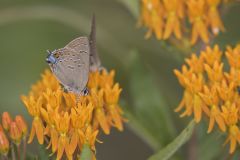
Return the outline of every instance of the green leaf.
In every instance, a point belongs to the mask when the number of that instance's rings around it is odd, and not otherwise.
[[[90,148],[89,145],[85,144],[83,147],[82,152],[80,156],[80,159],[83,160],[91,160],[92,158],[92,153]]]
[[[130,121],[130,125],[139,133],[136,134],[142,134],[142,136],[149,144],[152,148],[157,149],[169,143],[172,138],[174,137],[176,132],[174,124],[172,120],[171,115],[173,112],[164,100],[163,92],[161,94],[161,88],[158,88],[157,81],[152,73],[146,68],[144,64],[141,60],[138,53],[135,51],[129,52],[128,58],[129,64],[128,69],[130,74],[128,75],[129,79],[129,94],[127,98],[132,99],[129,102],[129,107],[127,108],[129,113],[128,117]]]
[[[192,134],[195,124],[193,120],[192,120],[186,128],[181,132],[179,136],[178,136],[169,144],[163,149],[158,152],[149,158],[148,160],[166,160],[170,158],[179,148],[189,140]]]

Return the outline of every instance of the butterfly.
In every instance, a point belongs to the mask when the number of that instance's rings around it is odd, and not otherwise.
[[[89,71],[95,71],[101,68],[101,63],[99,57],[97,53],[96,44],[96,35],[95,16],[93,16],[92,23],[91,32],[89,37],[79,37],[75,39],[69,43],[64,47],[53,51],[53,52],[49,51],[46,60],[55,76],[68,92],[72,92],[78,95],[84,95],[88,94],[88,90],[86,87],[88,80]]]

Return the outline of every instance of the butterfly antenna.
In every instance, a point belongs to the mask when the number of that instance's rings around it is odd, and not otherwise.
[[[89,37],[90,45],[89,43],[90,47],[90,70],[93,71],[99,70],[101,67],[101,62],[99,56],[97,52],[96,41],[96,27],[95,16],[93,13],[92,21],[91,32]]]
[[[46,53],[51,54],[51,51],[49,50],[46,51],[48,52]]]

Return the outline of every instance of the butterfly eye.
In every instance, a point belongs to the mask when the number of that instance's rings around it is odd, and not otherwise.
[[[46,62],[49,63],[51,63],[49,59],[50,58],[46,58]]]
[[[51,54],[49,54],[46,59],[46,62],[50,64],[51,62],[51,64],[55,64],[57,61],[55,57]]]
[[[47,50],[48,55],[49,55],[53,53],[49,50]]]

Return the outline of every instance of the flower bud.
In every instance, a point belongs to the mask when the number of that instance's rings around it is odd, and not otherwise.
[[[2,125],[0,123],[0,132],[3,132],[4,131]]]
[[[15,118],[15,121],[18,127],[21,131],[24,138],[27,134],[28,130],[28,129],[27,125],[24,119],[21,115],[17,115]]]
[[[7,131],[9,131],[10,125],[12,121],[12,119],[8,112],[3,112],[2,117],[2,122],[3,128]]]
[[[2,131],[0,131],[0,154],[7,156],[6,155],[8,154],[9,148],[9,142],[4,132]]]
[[[10,137],[16,145],[19,145],[21,143],[22,133],[20,129],[18,127],[16,123],[17,122],[13,122],[10,124],[10,128],[9,133]]]

